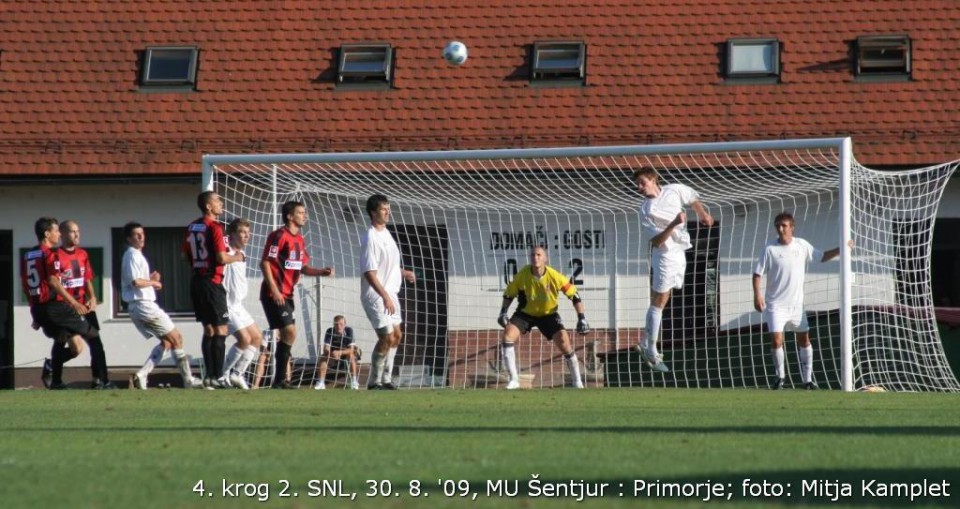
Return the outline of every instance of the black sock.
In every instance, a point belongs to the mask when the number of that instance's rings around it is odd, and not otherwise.
[[[226,335],[215,335],[212,339],[212,345],[211,349],[212,353],[213,371],[216,378],[220,378],[224,375],[223,370],[225,359],[225,347]]]
[[[212,363],[212,354],[211,349],[213,337],[204,335],[202,338],[201,349],[203,358],[204,372],[204,378],[215,378],[214,375]]]
[[[51,349],[52,379],[52,384],[57,385],[63,383],[62,377],[64,364],[67,360],[68,351],[65,344],[57,342],[54,342]]]
[[[91,363],[91,368],[92,376],[106,384],[109,380],[108,371],[103,344],[101,339],[98,335],[87,340],[90,349]]]
[[[275,360],[276,364],[275,376],[274,381],[274,385],[280,385],[286,381],[287,368],[291,352],[291,346],[281,341],[277,343],[276,350],[276,356]]]

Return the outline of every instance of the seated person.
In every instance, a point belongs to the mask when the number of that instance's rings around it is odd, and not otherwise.
[[[358,363],[359,359],[359,353],[354,343],[353,329],[347,326],[344,316],[336,315],[333,321],[333,327],[327,329],[324,338],[323,350],[318,360],[317,373],[317,381],[314,387],[315,390],[324,390],[328,364],[331,359],[337,362],[345,358],[349,363],[350,381],[350,387],[354,390],[359,390],[359,383],[358,379],[359,371]]]

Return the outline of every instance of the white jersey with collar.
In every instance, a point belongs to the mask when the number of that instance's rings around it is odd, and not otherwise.
[[[378,230],[372,225],[362,237],[359,264],[361,276],[361,293],[363,298],[372,301],[380,299],[379,295],[362,275],[369,271],[374,270],[380,283],[389,295],[398,295],[402,282],[401,256],[397,245],[392,235],[386,228]]]
[[[768,310],[798,307],[802,307],[804,299],[803,287],[808,263],[814,260],[822,260],[823,252],[813,246],[802,238],[794,237],[789,244],[781,244],[777,238],[766,245],[760,255],[753,274],[767,277],[764,301]]]

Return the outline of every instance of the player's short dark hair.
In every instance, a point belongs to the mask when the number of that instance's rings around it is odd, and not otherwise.
[[[143,227],[141,223],[131,221],[125,224],[123,228],[124,239],[129,239],[131,236],[134,230],[139,228],[142,229]]]
[[[201,212],[205,214],[206,212],[206,206],[212,199],[216,194],[214,191],[203,191],[198,195],[197,200],[197,205]]]
[[[303,202],[295,200],[291,200],[286,202],[282,205],[281,212],[281,221],[284,225],[288,223],[288,216],[294,213],[294,210],[298,207],[305,207],[305,204]]]
[[[43,241],[45,237],[45,233],[50,230],[59,226],[58,220],[52,217],[41,217],[35,221],[35,233],[38,241]]]
[[[642,176],[647,176],[651,178],[655,181],[659,181],[659,175],[656,169],[649,167],[644,166],[634,170],[633,175],[633,181],[636,182]]]
[[[773,225],[776,225],[782,221],[787,221],[794,226],[795,224],[794,216],[790,213],[785,211],[778,214],[774,219]]]
[[[372,214],[378,210],[382,204],[389,204],[389,200],[385,195],[381,194],[375,194],[370,196],[367,200],[366,205],[366,210],[369,216],[372,218]]]
[[[235,218],[228,224],[227,229],[227,234],[230,235],[236,234],[238,230],[242,227],[251,228],[252,224],[249,220],[242,218]]]
[[[333,318],[333,322],[335,323],[341,321],[341,320],[345,321],[345,319],[344,315],[335,315]]]

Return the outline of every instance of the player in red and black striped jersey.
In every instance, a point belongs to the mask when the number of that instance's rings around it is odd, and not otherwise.
[[[226,292],[222,284],[225,264],[243,260],[243,253],[229,255],[227,242],[222,225],[218,222],[218,218],[223,212],[223,202],[220,196],[212,191],[204,191],[198,195],[197,204],[203,216],[188,225],[182,247],[184,257],[189,261],[192,271],[191,294],[196,320],[203,324],[202,348],[205,370],[204,386],[208,388],[230,387],[223,375],[223,368],[225,353],[225,341],[228,331],[228,316]]]
[[[261,262],[261,268],[264,278],[261,287],[260,297],[270,328],[280,330],[280,341],[277,342],[276,369],[273,386],[279,388],[293,388],[286,380],[287,367],[291,349],[296,339],[296,330],[294,312],[293,290],[299,280],[301,273],[310,276],[335,276],[333,267],[316,268],[309,265],[310,260],[305,248],[305,243],[301,230],[308,219],[304,203],[296,201],[287,201],[282,208],[282,216],[285,226],[271,233],[268,237]]]
[[[93,283],[95,275],[87,251],[79,246],[80,238],[80,228],[76,221],[68,220],[60,223],[61,246],[57,253],[60,263],[60,279],[65,290],[77,301],[84,305],[88,311],[84,316],[91,328],[91,334],[85,338],[90,348],[91,368],[93,379],[91,387],[95,389],[110,389],[115,388],[109,379],[107,363],[103,343],[99,334],[100,327],[96,311],[98,303]]]
[[[92,329],[83,317],[88,311],[86,307],[71,296],[62,286],[60,278],[60,260],[53,249],[60,241],[61,236],[58,221],[50,217],[41,217],[35,223],[35,233],[39,242],[38,247],[25,253],[21,263],[21,279],[23,291],[27,296],[35,329],[41,329],[46,336],[54,340],[51,351],[51,358],[44,361],[42,379],[45,386],[52,389],[65,389],[62,379],[63,364],[81,353],[83,349],[83,338],[90,335]]]

